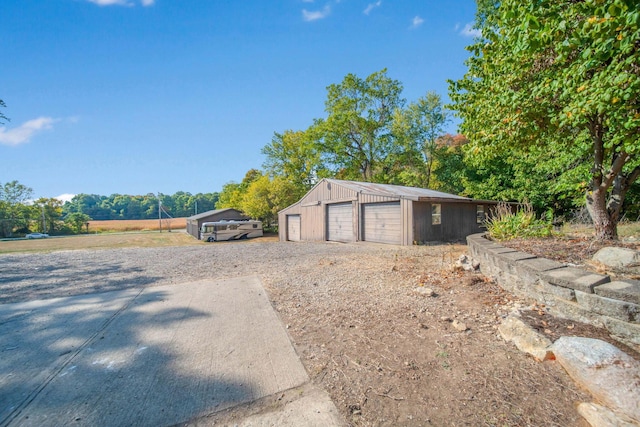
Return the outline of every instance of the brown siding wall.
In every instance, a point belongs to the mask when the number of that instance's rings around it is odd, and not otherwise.
[[[413,202],[413,224],[414,236],[413,241],[419,244],[424,242],[441,240],[441,226],[431,226],[431,203],[421,202]]]
[[[414,241],[418,242],[462,240],[469,235],[481,232],[486,230],[476,222],[477,203],[441,203],[441,225],[431,225],[431,203],[423,202],[413,202],[414,224],[413,223],[414,234]],[[484,209],[488,209],[487,205]]]
[[[414,236],[415,232],[413,225],[414,211],[414,201],[404,199],[400,201],[401,205],[402,225],[402,245],[413,245],[415,240]]]
[[[332,203],[355,201],[358,195],[355,191],[327,182],[320,182],[296,204],[280,212],[279,217],[279,223],[286,224],[286,215],[291,214],[301,214],[301,239],[308,241],[322,241],[326,240],[326,214],[327,210],[326,205]],[[279,228],[279,237],[281,241],[286,240],[286,229]],[[353,234],[357,233],[356,229]]]
[[[298,203],[287,208],[279,213],[278,218],[278,227],[279,225],[278,232],[280,241],[287,241],[286,216],[289,215],[297,215],[301,214],[300,204]]]
[[[314,206],[302,207],[301,212],[301,239],[309,241],[322,241],[326,240],[325,235],[326,235],[325,228],[325,207],[322,203]]]

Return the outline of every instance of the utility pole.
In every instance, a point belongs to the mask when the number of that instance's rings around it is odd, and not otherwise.
[[[42,208],[42,215],[43,229],[43,233],[47,234],[46,224],[45,211],[45,207],[43,203]]]
[[[195,215],[199,214],[198,213],[198,203],[196,199],[195,204]]]
[[[159,222],[159,226],[160,234],[162,231],[162,226],[161,219],[162,221],[161,215],[162,209],[162,205],[160,197],[160,193],[158,193],[158,204]]]

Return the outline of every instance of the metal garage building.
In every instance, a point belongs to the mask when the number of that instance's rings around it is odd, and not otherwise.
[[[468,235],[484,231],[483,223],[490,206],[497,204],[491,201],[480,201],[427,189],[391,185],[329,179],[323,179],[298,202],[279,212],[279,236],[281,241],[332,241],[345,242],[366,241],[402,245],[418,244],[431,241],[453,241],[462,240]]]
[[[224,209],[212,210],[201,213],[187,218],[187,232],[197,239],[199,239],[199,233],[202,223],[207,222],[211,222],[225,220],[250,219],[240,211],[232,208],[226,208]]]

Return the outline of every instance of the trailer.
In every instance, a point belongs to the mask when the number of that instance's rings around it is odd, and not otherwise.
[[[259,237],[263,236],[262,222],[255,220],[222,220],[213,222],[204,222],[201,227],[200,232],[200,239],[209,242],[219,241],[238,240]]]

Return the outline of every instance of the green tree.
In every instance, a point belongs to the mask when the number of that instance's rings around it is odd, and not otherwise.
[[[638,98],[640,91],[640,13],[636,0],[554,0],[532,1],[508,0],[493,2],[483,0],[479,4],[478,25],[482,30],[482,36],[469,49],[472,54],[467,63],[469,69],[464,78],[449,85],[454,108],[463,120],[461,130],[470,139],[469,152],[488,160],[511,155],[514,149],[525,155],[544,154],[548,157],[572,151],[576,146],[579,153],[588,153],[590,166],[585,201],[594,223],[597,239],[617,239],[617,224],[627,191],[640,174],[640,102]],[[546,147],[536,153],[533,147]],[[579,156],[572,161],[579,163]]]
[[[264,222],[268,226],[273,222],[274,218],[272,195],[271,181],[268,175],[264,175],[253,180],[248,186],[243,195],[241,203],[241,210],[247,215],[252,218],[258,219]]]
[[[75,212],[68,215],[67,216],[64,221],[75,233],[80,234],[85,226],[92,219],[87,215],[83,213]]]
[[[62,216],[62,207],[63,203],[59,200],[55,198],[38,198],[33,205],[33,213],[31,216],[37,225],[37,230],[43,232],[54,234],[61,229],[60,225]]]
[[[394,112],[392,128],[396,142],[402,149],[399,154],[400,164],[400,170],[397,175],[400,183],[404,185],[428,188],[432,188],[432,174],[435,164],[437,146],[437,139],[444,134],[445,127],[449,120],[449,114],[444,107],[440,96],[434,92],[428,92],[425,96],[420,98],[415,102],[410,103],[406,108],[399,108]]]
[[[192,196],[191,197],[188,203],[188,210],[189,214],[186,216],[190,216],[195,214],[204,212],[215,209],[216,202],[218,201],[219,195],[216,191],[215,193],[198,193]]]
[[[158,201],[157,196],[153,193],[148,193],[142,197],[141,206],[144,212],[144,219],[153,219],[158,218]]]
[[[434,163],[433,174],[433,189],[453,194],[461,194],[465,191],[464,183],[465,175],[467,168],[464,162],[464,155],[461,148],[469,142],[463,135],[456,135],[446,134],[437,138],[436,143],[436,148],[433,153]]]
[[[66,202],[63,206],[63,216],[72,213],[84,213],[96,220],[135,219],[158,219],[158,196],[162,202],[163,209],[173,217],[192,216],[195,212],[195,202],[199,203],[198,209],[199,213],[213,209],[218,198],[218,193],[199,193],[194,196],[187,192],[179,191],[172,195],[162,194],[158,195],[151,193],[143,195],[112,194],[108,196],[81,194],[76,195],[70,202]]]
[[[328,92],[325,108],[328,115],[326,119],[317,119],[307,132],[311,138],[315,141],[325,163],[337,176],[347,179],[360,179],[366,181],[374,181],[383,171],[391,155],[397,147],[394,143],[391,130],[394,111],[403,106],[405,100],[401,98],[402,85],[399,81],[391,79],[386,74],[387,70],[383,69],[363,79],[353,74],[348,74],[340,84],[332,84],[327,88]]]
[[[263,176],[262,172],[256,169],[250,169],[246,174],[243,180],[240,184],[234,182],[230,182],[224,185],[222,190],[216,203],[216,209],[231,208],[242,210],[243,199],[249,185],[254,181],[262,177]]]
[[[71,213],[84,213],[96,220],[104,220],[117,219],[117,214],[114,213],[112,207],[112,200],[115,195],[110,196],[110,197],[93,194],[87,194],[81,193],[74,196],[71,200],[63,205],[63,215],[66,216]]]
[[[277,213],[281,210],[295,203],[299,200],[306,194],[306,190],[302,191],[301,192],[300,187],[283,177],[277,176],[271,181],[270,197],[274,218],[277,218]]]
[[[267,172],[272,176],[281,176],[305,192],[311,188],[319,179],[326,177],[328,173],[322,162],[321,155],[309,132],[288,130],[281,134],[275,133],[270,143],[261,150],[266,159],[263,165]]]
[[[30,207],[26,205],[27,201],[32,198],[33,190],[15,180],[0,186],[0,237],[12,237],[14,230],[28,230],[31,213]]]

